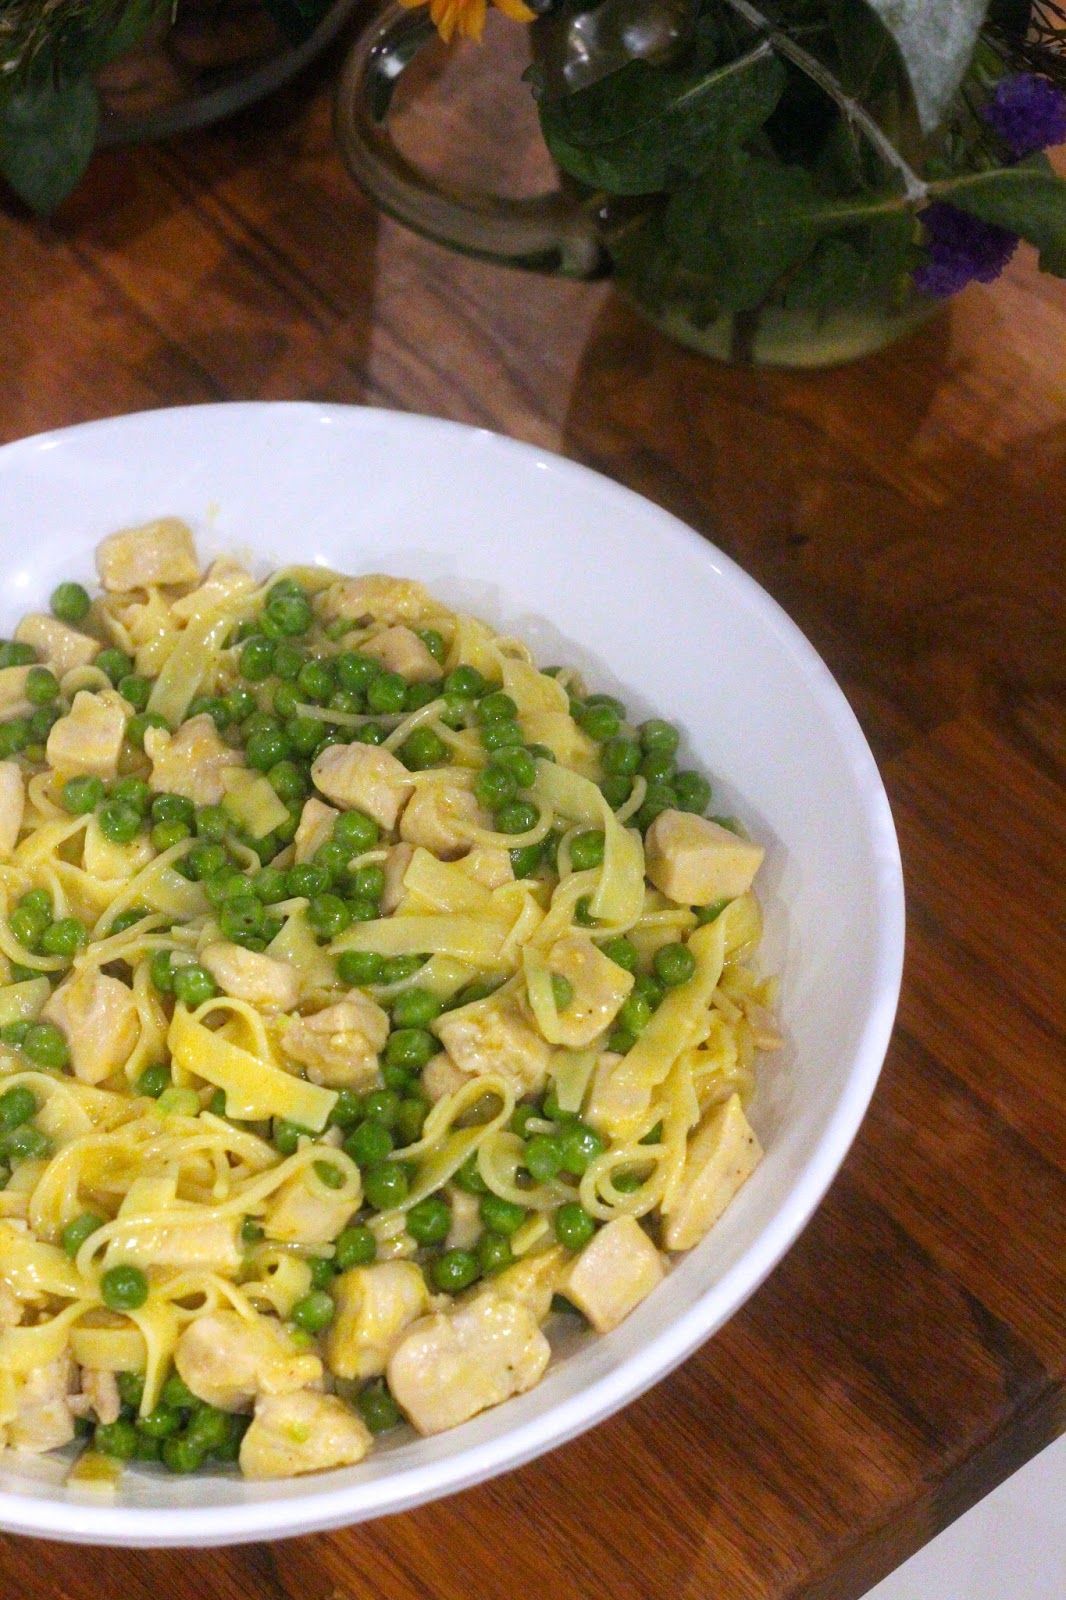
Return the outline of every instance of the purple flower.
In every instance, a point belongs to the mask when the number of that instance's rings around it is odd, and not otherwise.
[[[982,108],[983,118],[1017,158],[1066,141],[1066,94],[1047,78],[1029,73],[1022,73],[1001,79],[996,85],[991,98]]]
[[[1000,274],[1011,258],[1019,241],[1017,234],[982,220],[944,201],[934,201],[919,216],[924,229],[927,258],[913,273],[914,286],[924,293],[940,298],[951,296],[973,281],[990,282]]]

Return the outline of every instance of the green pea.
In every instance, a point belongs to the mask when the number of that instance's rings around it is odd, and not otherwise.
[[[611,1177],[612,1184],[617,1191],[623,1193],[633,1193],[642,1186],[646,1179],[639,1173],[632,1170],[612,1172]]]
[[[297,637],[307,632],[311,626],[313,618],[311,606],[306,596],[302,595],[281,595],[269,600],[266,609],[266,616],[282,638]]]
[[[446,676],[443,685],[445,693],[470,699],[477,698],[485,693],[487,686],[485,679],[477,668],[467,665],[461,665]]]
[[[591,896],[583,895],[576,901],[574,909],[574,922],[581,927],[591,928],[597,926],[597,919],[591,912]]]
[[[426,1197],[411,1208],[406,1215],[406,1230],[419,1245],[428,1246],[443,1243],[451,1228],[451,1208],[441,1196],[433,1194]]]
[[[679,731],[673,725],[660,719],[649,719],[641,724],[638,731],[644,752],[656,751],[672,757],[676,752],[680,741]]]
[[[403,712],[407,690],[407,683],[400,674],[389,671],[382,671],[371,681],[366,690],[366,698],[368,709],[377,714],[395,714]]]
[[[328,1126],[335,1126],[347,1131],[355,1127],[362,1117],[362,1097],[349,1087],[344,1087],[338,1091],[338,1097],[328,1117]]]
[[[35,888],[25,893],[18,902],[19,908],[35,914],[41,915],[50,920],[53,913],[54,904],[51,892],[43,888]]]
[[[369,685],[382,671],[380,664],[371,658],[349,650],[340,654],[334,660],[334,667],[337,681],[342,688],[350,692],[363,694]]]
[[[368,1168],[384,1162],[394,1148],[394,1142],[390,1131],[381,1123],[367,1120],[360,1123],[347,1138],[343,1146],[345,1153],[362,1168]]]
[[[313,929],[321,938],[332,939],[344,932],[351,920],[351,914],[345,901],[335,894],[329,893],[315,897],[310,901],[307,912],[307,919]]]
[[[106,675],[116,687],[123,677],[132,674],[134,664],[130,657],[117,648],[108,648],[99,652],[94,661],[94,665]]]
[[[300,800],[308,793],[310,785],[309,777],[305,769],[288,759],[282,759],[267,771],[268,780],[276,793],[285,802]]]
[[[149,1289],[148,1281],[143,1271],[134,1265],[124,1264],[109,1268],[100,1279],[100,1292],[106,1306],[113,1311],[123,1311],[139,1309],[147,1301]]]
[[[272,1130],[273,1144],[284,1157],[296,1153],[301,1137],[315,1138],[314,1132],[309,1128],[287,1119],[275,1119]]]
[[[9,1162],[47,1158],[52,1152],[51,1142],[43,1132],[31,1124],[27,1123],[0,1136],[0,1157]]]
[[[144,1069],[136,1081],[135,1090],[138,1095],[157,1098],[170,1086],[171,1081],[169,1069],[164,1063],[156,1063]]]
[[[289,758],[291,746],[286,734],[281,729],[265,729],[251,733],[245,747],[245,759],[248,766],[255,771],[266,773]]]
[[[663,986],[651,974],[642,974],[636,978],[631,995],[646,1000],[652,1010],[656,1009],[661,1002],[664,991]]]
[[[393,1003],[391,1015],[393,1026],[400,1029],[424,1028],[443,1012],[443,1001],[429,990],[414,986],[400,994]]]
[[[371,864],[355,870],[351,878],[352,893],[359,897],[378,901],[382,898],[386,885],[385,873],[382,867],[376,864]]]
[[[252,1217],[246,1217],[241,1225],[240,1236],[241,1245],[249,1249],[262,1241],[265,1236],[265,1231],[261,1223]]]
[[[261,635],[256,635],[246,640],[241,650],[239,661],[239,669],[242,677],[249,682],[261,682],[270,676],[273,669],[274,643]]]
[[[306,590],[294,577],[288,576],[278,577],[268,590],[265,598],[268,606],[272,601],[286,597],[294,597],[306,599]]]
[[[23,1053],[37,1065],[46,1068],[61,1069],[69,1065],[70,1053],[66,1037],[56,1025],[50,1022],[39,1022],[30,1027],[22,1046]]]
[[[644,997],[631,992],[621,1007],[617,1017],[618,1025],[634,1038],[640,1035],[650,1020],[652,1013],[652,1008]]]
[[[530,1121],[538,1119],[541,1114],[541,1108],[535,1104],[526,1102],[519,1102],[515,1107],[509,1125],[509,1130],[524,1140],[528,1137],[528,1125]]]
[[[187,1386],[175,1370],[168,1377],[164,1383],[160,1393],[161,1404],[178,1409],[193,1409],[200,1403],[197,1397]]]
[[[174,1436],[163,1441],[161,1448],[161,1459],[168,1470],[174,1474],[185,1475],[199,1471],[204,1463],[206,1452],[193,1440],[180,1436]]]
[[[425,964],[426,956],[406,955],[386,959],[382,969],[380,981],[383,986],[399,983],[414,975]]]
[[[32,1024],[27,1020],[21,1020],[0,1026],[0,1041],[13,1047],[20,1048]],[[33,972],[34,979],[40,975]]]
[[[352,855],[359,855],[373,848],[380,838],[380,828],[376,822],[359,810],[347,810],[338,816],[333,826],[333,839],[348,848]]]
[[[377,1243],[374,1235],[369,1228],[359,1224],[346,1227],[338,1236],[335,1242],[334,1263],[340,1271],[346,1271],[358,1266],[366,1265],[374,1261],[377,1251]]]
[[[0,644],[0,668],[29,665],[37,661],[37,652],[33,647],[26,643],[14,641],[8,641]]]
[[[13,1086],[0,1097],[0,1132],[10,1131],[28,1122],[38,1111],[38,1103],[35,1095],[25,1084]]]
[[[413,1071],[420,1071],[441,1048],[435,1036],[423,1028],[407,1027],[392,1032],[386,1042],[384,1058],[389,1064]]]
[[[52,593],[50,600],[50,607],[54,616],[59,620],[75,627],[86,619],[91,606],[90,596],[83,586],[73,581],[66,581],[59,584]]]
[[[190,837],[192,831],[189,824],[178,820],[158,823],[151,829],[150,838],[153,849],[161,853]]]
[[[507,834],[523,834],[535,827],[540,815],[538,808],[533,803],[515,800],[505,804],[496,811],[494,817],[495,826],[499,832]]]
[[[586,702],[575,714],[575,719],[583,731],[598,742],[607,742],[613,740],[618,734],[622,721],[613,706]]]
[[[514,800],[518,791],[518,784],[512,774],[490,764],[485,767],[478,773],[474,786],[475,798],[489,810],[494,810]]]
[[[601,762],[604,773],[614,776],[631,776],[639,770],[642,757],[641,747],[636,741],[623,736],[616,736],[605,743],[601,752]]]
[[[351,857],[350,847],[332,838],[317,848],[313,857],[313,865],[320,868],[328,874],[331,881],[337,882],[345,876],[347,867]]]
[[[242,684],[236,684],[224,697],[229,717],[232,722],[242,723],[251,714],[256,710],[257,703],[255,696],[252,691]]]
[[[308,863],[301,863],[289,869],[287,876],[287,885],[289,897],[294,898],[298,897],[311,899],[326,892],[330,886],[330,875],[324,868]]]
[[[551,978],[551,986],[554,1001],[557,1011],[563,1011],[573,1002],[575,992],[573,984],[562,974],[552,973]]]
[[[190,1117],[198,1116],[200,1109],[199,1095],[190,1087],[169,1086],[158,1098],[157,1107],[161,1116],[176,1115]]]
[[[120,694],[137,712],[142,712],[147,708],[152,688],[151,679],[138,674],[128,674],[120,680],[117,687]],[[193,714],[190,706],[190,715]]]
[[[11,931],[17,941],[30,951],[36,949],[43,933],[49,924],[46,916],[23,906],[19,906],[11,912],[8,920]]]
[[[138,1418],[135,1425],[138,1431],[149,1438],[160,1440],[169,1438],[180,1431],[185,1424],[182,1410],[164,1405],[157,1405],[152,1411]]]
[[[313,660],[305,663],[298,674],[297,685],[301,693],[307,700],[317,703],[324,703],[329,699],[335,688],[335,680],[333,672],[325,661]]]
[[[508,774],[513,778],[518,789],[528,789],[536,782],[536,766],[534,754],[528,749],[522,746],[505,746],[494,751],[490,756],[490,767]]]
[[[419,771],[445,764],[450,758],[450,751],[444,741],[432,729],[420,728],[413,731],[400,746],[397,752],[398,757],[409,770]]]
[[[207,806],[197,811],[195,821],[197,837],[209,844],[221,844],[232,830],[232,823],[228,815],[221,806]]]
[[[202,843],[194,846],[184,859],[193,880],[203,882],[226,869],[228,860],[225,849],[219,844],[209,843]]]
[[[196,813],[194,803],[186,797],[177,793],[163,792],[155,795],[150,804],[150,814],[154,823],[166,823],[178,821],[188,824],[190,831],[196,820]]]
[[[83,924],[73,916],[53,922],[41,935],[40,948],[42,952],[71,959],[80,947],[87,942],[88,934]]]
[[[648,784],[644,800],[634,819],[639,829],[644,832],[662,812],[676,807],[676,796],[671,786],[665,782],[656,781]]]
[[[221,732],[229,725],[231,718],[226,700],[220,696],[198,695],[190,702],[187,713],[188,720],[200,715],[209,715],[214,723],[217,730]]]
[[[408,714],[440,698],[440,683],[428,680],[409,684],[406,689],[403,709],[404,713]]]
[[[566,1202],[555,1211],[552,1220],[556,1239],[568,1249],[573,1251],[580,1250],[590,1241],[596,1231],[596,1221],[578,1202]]]
[[[609,1051],[622,1055],[626,1055],[636,1042],[636,1035],[625,1028],[620,1026],[614,1028],[608,1036],[607,1047]]]
[[[491,1192],[482,1197],[479,1207],[479,1216],[485,1227],[495,1233],[509,1237],[514,1234],[527,1218],[528,1211],[520,1205],[502,1198]]]
[[[514,721],[500,721],[484,725],[480,730],[480,742],[485,750],[494,753],[509,747],[519,747],[524,745],[524,737],[518,723]]]
[[[696,960],[690,949],[683,943],[673,943],[660,947],[656,952],[653,959],[653,966],[656,977],[667,988],[677,987],[690,981],[696,970]]]
[[[26,750],[31,738],[28,721],[23,718],[17,718],[0,725],[0,759],[5,759]]]
[[[519,880],[530,877],[535,873],[543,858],[543,848],[541,844],[513,848],[509,854],[515,878]]]
[[[478,704],[478,720],[483,725],[513,721],[518,717],[518,706],[511,696],[503,692],[498,691],[486,695]]]
[[[443,1293],[457,1294],[475,1282],[480,1275],[480,1268],[477,1256],[468,1250],[456,1248],[444,1252],[430,1264],[429,1274],[434,1288]]]
[[[605,849],[605,836],[603,830],[589,829],[578,833],[571,839],[570,846],[571,867],[577,872],[592,869],[603,864]]]
[[[166,731],[170,731],[169,724],[165,718],[157,713],[148,711],[137,714],[129,719],[126,725],[126,739],[138,749],[143,750],[145,733],[151,728],[156,728]]]
[[[93,1432],[93,1445],[97,1451],[114,1459],[125,1461],[132,1459],[136,1451],[137,1439],[136,1429],[131,1421],[121,1418],[109,1424],[97,1424]]]
[[[147,908],[140,906],[133,906],[115,916],[110,923],[107,930],[108,938],[128,931],[149,914]]]
[[[476,1248],[476,1254],[480,1272],[487,1277],[497,1274],[513,1263],[514,1258],[509,1239],[498,1233],[491,1231],[484,1231],[479,1237]]]
[[[102,780],[95,776],[77,776],[66,781],[61,792],[61,801],[65,810],[74,815],[83,815],[94,811],[104,797],[105,789]]]
[[[604,1151],[604,1143],[596,1132],[581,1122],[575,1122],[565,1127],[558,1136],[563,1170],[574,1176],[582,1176],[592,1161]]]
[[[352,922],[371,921],[377,920],[380,915],[380,909],[377,902],[358,896],[354,896],[348,902]]]
[[[463,1192],[478,1195],[485,1195],[490,1191],[481,1174],[477,1159],[477,1152],[473,1151],[465,1160],[453,1176],[452,1182]]]
[[[476,710],[474,701],[457,696],[445,694],[445,706],[439,714],[439,720],[447,727],[454,730],[460,730],[472,725],[476,717]]]
[[[344,1175],[337,1163],[324,1160],[320,1160],[313,1163],[314,1171],[319,1180],[328,1189],[338,1189],[342,1187],[345,1180]]]
[[[173,991],[177,999],[190,1008],[194,1009],[217,995],[219,991],[210,973],[197,963],[192,963],[176,969],[173,974]]]
[[[402,1147],[415,1143],[422,1135],[424,1124],[430,1108],[430,1102],[418,1094],[410,1094],[401,1099],[397,1115],[395,1134],[398,1144]]]
[[[167,994],[174,994],[174,970],[172,966],[171,954],[170,950],[157,950],[152,953],[149,962],[149,973],[153,984],[160,993]]]
[[[227,1104],[225,1091],[218,1087],[212,1093],[206,1107],[207,1112],[214,1116],[221,1118],[227,1117]]]
[[[123,1405],[132,1411],[138,1411],[143,1398],[144,1384],[144,1375],[139,1372],[127,1371],[116,1374],[116,1379],[120,1397]]]
[[[33,665],[28,672],[24,693],[31,704],[38,707],[49,705],[57,699],[60,693],[60,685],[54,674],[47,668]]]
[[[638,953],[636,947],[627,938],[620,936],[604,941],[600,946],[602,953],[624,970],[631,973],[635,973],[638,963]]]
[[[537,1134],[527,1141],[522,1162],[530,1174],[538,1183],[547,1182],[557,1177],[562,1168],[562,1153],[558,1139],[552,1135]]]
[[[677,772],[672,781],[678,809],[696,814],[703,814],[712,799],[712,788],[710,782],[698,772],[687,770]]]
[[[446,653],[446,648],[444,638],[437,630],[426,628],[416,630],[417,635],[422,641],[433,658],[438,664],[443,663]]]
[[[256,937],[262,932],[265,922],[265,913],[263,903],[254,893],[243,893],[228,898],[219,909],[219,926],[225,938],[236,943],[242,943],[250,937]]]
[[[268,866],[262,868],[253,875],[250,881],[251,890],[264,905],[274,905],[288,898],[288,877],[286,872],[279,868]]]
[[[374,722],[364,724],[355,735],[357,741],[366,745],[379,746],[383,744],[387,735],[381,724]]]
[[[363,1097],[363,1114],[366,1119],[379,1123],[391,1130],[395,1125],[399,1108],[399,1096],[393,1091],[386,1089],[372,1091]]]
[[[399,1425],[403,1421],[402,1413],[383,1379],[376,1379],[366,1384],[357,1396],[356,1406],[369,1431],[376,1436]]]
[[[350,986],[363,986],[379,983],[385,959],[375,952],[350,950],[342,952],[337,958],[336,965],[337,973],[342,982]]]
[[[397,1161],[386,1161],[368,1168],[364,1176],[364,1192],[367,1202],[377,1210],[388,1210],[400,1205],[406,1198],[410,1185],[407,1169]]]
[[[694,908],[697,925],[701,926],[713,923],[726,907],[731,903],[729,897],[723,897],[711,903]]]

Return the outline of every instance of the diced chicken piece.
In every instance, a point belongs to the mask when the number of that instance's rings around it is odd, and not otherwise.
[[[396,1401],[419,1432],[428,1436],[456,1426],[482,1411],[532,1387],[543,1375],[551,1350],[532,1312],[524,1305],[487,1292],[447,1313],[438,1313],[420,1320],[408,1330],[390,1359],[387,1370],[389,1387]]]
[[[492,890],[514,880],[514,873],[509,853],[505,848],[496,846],[476,846],[461,860],[461,869],[482,887]]]
[[[300,864],[310,861],[317,849],[331,838],[334,823],[339,815],[338,811],[315,797],[310,797],[302,808],[300,820],[293,842],[296,863]]]
[[[362,1460],[372,1445],[372,1435],[360,1417],[337,1396],[304,1390],[283,1396],[261,1398],[256,1404],[254,1417],[241,1442],[239,1462],[244,1477],[263,1480],[352,1466]]]
[[[81,1391],[99,1422],[108,1425],[116,1421],[121,1413],[121,1399],[115,1374],[110,1371],[82,1367],[81,1372]]]
[[[467,854],[471,847],[470,827],[491,827],[491,822],[477,802],[472,792],[454,784],[433,782],[418,788],[406,807],[400,820],[400,835],[403,840],[417,846],[421,845],[442,860],[455,860]]]
[[[749,889],[765,854],[763,848],[744,839],[712,820],[681,811],[665,810],[654,820],[645,837],[645,862],[648,879],[672,900],[684,905],[701,905],[740,896]]]
[[[561,1246],[556,1245],[539,1253],[517,1261],[491,1280],[490,1292],[523,1305],[531,1311],[538,1324],[543,1323],[551,1308],[551,1302],[566,1268],[567,1254]]]
[[[320,597],[320,612],[327,621],[342,618],[352,621],[375,621],[391,624],[416,624],[440,611],[423,586],[416,582],[377,574],[356,578],[344,578],[331,585]]]
[[[191,530],[177,518],[167,517],[136,528],[119,531],[103,540],[96,550],[96,564],[103,588],[109,592],[122,592],[151,586],[195,583],[199,581],[200,571]]]
[[[665,1277],[662,1260],[654,1244],[633,1216],[624,1215],[615,1218],[598,1231],[559,1280],[558,1291],[583,1312],[597,1332],[611,1332]]]
[[[547,958],[549,969],[565,979],[573,988],[573,998],[559,1011],[552,1042],[575,1049],[589,1045],[611,1024],[634,985],[634,976],[611,960],[586,935],[574,934],[560,939],[552,947]]]
[[[429,1309],[429,1296],[422,1270],[415,1264],[404,1261],[387,1261],[345,1272],[335,1279],[330,1289],[337,1309],[327,1337],[326,1356],[328,1367],[339,1377],[349,1379],[374,1377],[385,1372],[388,1360],[405,1329]]]
[[[359,648],[361,653],[379,662],[386,670],[400,674],[409,682],[429,682],[439,678],[441,674],[440,666],[417,634],[403,624],[389,627]]]
[[[360,1203],[360,1193],[339,1195],[322,1184],[311,1169],[302,1169],[277,1189],[263,1218],[263,1225],[269,1238],[285,1242],[316,1245],[329,1244],[340,1233]]]
[[[173,735],[162,729],[149,728],[144,737],[144,749],[152,763],[150,785],[157,792],[177,793],[199,806],[220,804],[225,795],[224,770],[241,766],[241,756],[223,742],[210,715],[205,713],[187,720]]]
[[[468,1013],[445,1014],[436,1025],[436,1031],[449,1055],[462,1072],[469,1074],[499,1074],[512,1083],[518,1096],[538,1091],[544,1084],[551,1053],[549,1044],[525,1019],[514,1001],[506,999],[497,1003],[489,1002]]]
[[[257,1396],[289,1394],[321,1379],[322,1363],[314,1353],[295,1350],[281,1330],[260,1316],[250,1320],[228,1309],[199,1316],[184,1329],[175,1346],[174,1363],[181,1378],[199,1399],[228,1412],[248,1411]]]
[[[723,1104],[713,1109],[705,1121],[690,1138],[680,1187],[666,1215],[663,1243],[668,1250],[689,1250],[706,1234],[762,1159],[762,1148],[743,1111],[739,1096],[734,1094]]]
[[[385,886],[380,904],[383,915],[391,915],[404,896],[404,876],[414,854],[415,847],[409,843],[403,842],[389,848],[384,864]]]
[[[16,846],[23,819],[25,806],[25,788],[20,765],[13,761],[2,761],[0,765],[0,856],[9,856]]]
[[[480,1214],[480,1198],[454,1186],[448,1186],[447,1196],[451,1211],[451,1224],[445,1242],[445,1249],[471,1249],[476,1243],[483,1229]]]
[[[214,610],[238,595],[249,593],[256,588],[256,581],[239,563],[224,556],[212,563],[202,583],[193,591],[174,602],[171,608],[173,616],[185,620]]]
[[[454,1093],[465,1085],[469,1080],[469,1074],[460,1070],[447,1051],[443,1050],[434,1055],[422,1072],[420,1079],[421,1088],[431,1101],[435,1102],[448,1094]]]
[[[343,809],[359,809],[389,832],[395,827],[397,816],[413,792],[410,774],[400,761],[388,751],[372,746],[355,743],[329,746],[315,759],[311,771],[313,781],[322,794]]]
[[[132,708],[115,690],[98,692],[79,691],[75,696],[69,713],[55,722],[47,738],[46,753],[49,764],[64,778],[74,775],[93,775],[108,781],[115,780],[123,745],[127,721],[132,714]]]
[[[374,1000],[357,989],[352,989],[347,998],[308,1017],[294,1018],[283,1035],[282,1044],[287,1055],[307,1068],[307,1075],[312,1082],[332,1088],[370,1086],[378,1073],[378,1054],[388,1037],[389,1021],[387,1014]]]
[[[28,677],[33,667],[26,665],[0,669],[0,722],[19,717],[28,716],[34,708],[26,693]]]
[[[55,991],[42,1010],[42,1018],[56,1024],[66,1034],[74,1075],[81,1081],[94,1085],[107,1078],[127,1061],[137,1042],[140,1030],[139,1016],[132,991],[120,979],[91,969],[66,979]]]
[[[68,671],[91,664],[102,647],[98,641],[47,615],[32,613],[22,618],[15,631],[14,638],[19,642],[28,644],[36,649],[41,660],[60,678]]]
[[[84,836],[83,855],[84,870],[95,878],[105,880],[127,880],[132,877],[153,858],[154,852],[148,833],[143,831],[127,844],[119,844],[108,840],[101,829],[97,815],[93,814],[89,817]]]
[[[200,961],[225,993],[265,1011],[285,1012],[293,1010],[299,997],[299,976],[288,963],[225,941],[220,941],[207,946],[200,954]]]
[[[15,1449],[40,1454],[67,1445],[74,1437],[74,1419],[68,1402],[73,1376],[73,1362],[68,1352],[44,1366],[36,1368],[27,1373],[18,1393],[16,1414],[8,1426],[8,1443]]]

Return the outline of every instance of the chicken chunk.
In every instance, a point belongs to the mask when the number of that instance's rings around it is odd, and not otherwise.
[[[671,899],[683,905],[703,905],[722,899],[732,899],[747,892],[764,857],[763,848],[741,838],[730,830],[709,819],[685,812],[666,810],[659,815],[648,829],[645,840],[645,860],[647,876],[654,885]]]
[[[36,649],[41,660],[60,678],[71,669],[87,666],[94,661],[101,648],[98,641],[58,620],[43,614],[31,613],[22,618],[15,631],[14,637],[16,641],[30,645]]]
[[[228,557],[222,557],[212,563],[202,583],[194,590],[173,603],[171,610],[174,617],[187,620],[217,609],[238,595],[251,593],[256,587],[256,580],[239,563]]]
[[[115,690],[98,692],[79,691],[75,696],[69,713],[56,721],[48,735],[46,753],[49,764],[64,778],[74,775],[93,775],[108,781],[115,781],[124,740],[127,721],[133,709]]]
[[[115,1374],[110,1371],[82,1367],[80,1376],[81,1392],[99,1422],[108,1425],[116,1421],[121,1413],[121,1399]]]
[[[75,1435],[74,1418],[68,1400],[73,1380],[74,1365],[69,1353],[65,1353],[46,1365],[32,1369],[26,1375],[18,1391],[16,1415],[8,1425],[8,1442],[15,1449],[33,1453],[42,1453],[67,1445]]]
[[[434,1055],[422,1072],[420,1079],[420,1086],[425,1095],[434,1102],[462,1088],[469,1080],[469,1075],[458,1067],[445,1049]]]
[[[559,1280],[558,1291],[582,1311],[596,1330],[602,1333],[612,1331],[660,1283],[665,1274],[661,1258],[654,1244],[633,1216],[624,1215],[615,1218],[598,1231]]]
[[[511,1082],[519,1096],[539,1091],[545,1082],[551,1051],[547,1042],[525,1019],[514,1001],[506,999],[497,1003],[490,1002],[468,1013],[445,1014],[435,1026],[438,1035],[449,1055],[462,1072],[469,1074],[499,1074]]]
[[[311,796],[302,807],[300,820],[294,839],[295,862],[301,864],[310,861],[317,849],[331,838],[334,823],[339,815],[338,810]]]
[[[403,842],[389,848],[384,864],[385,885],[380,904],[382,915],[391,915],[396,909],[404,895],[404,876],[413,858],[415,847],[409,843]]]
[[[514,880],[514,872],[508,849],[496,846],[476,846],[463,858],[461,864],[462,870],[483,887],[492,890]]]
[[[54,992],[41,1012],[43,1018],[56,1024],[66,1034],[74,1075],[81,1081],[94,1085],[107,1078],[127,1061],[137,1042],[140,1031],[139,1015],[132,991],[120,979],[91,969],[66,979]]]
[[[336,1238],[357,1208],[361,1197],[356,1184],[356,1193],[338,1194],[321,1183],[312,1168],[298,1171],[277,1189],[263,1218],[263,1224],[269,1238],[285,1242],[315,1245],[326,1245]]]
[[[28,716],[35,709],[26,692],[29,674],[32,669],[30,665],[6,667],[0,670],[0,721],[6,721],[13,718]]]
[[[244,1477],[262,1480],[328,1470],[356,1464],[366,1455],[374,1439],[360,1417],[337,1396],[303,1390],[287,1395],[261,1398],[256,1404],[254,1417],[241,1442],[239,1461]]]
[[[483,1229],[480,1213],[480,1198],[450,1184],[446,1192],[451,1212],[451,1221],[444,1248],[449,1249],[459,1248],[469,1250],[475,1247]]]
[[[550,1347],[529,1307],[487,1291],[450,1312],[433,1314],[411,1325],[391,1357],[387,1369],[389,1386],[395,1399],[420,1434],[431,1435],[460,1424],[480,1412],[532,1387],[541,1378],[550,1357]]]
[[[153,791],[180,794],[199,806],[221,804],[226,792],[223,774],[226,769],[241,766],[240,755],[223,742],[210,715],[204,713],[186,721],[173,736],[164,729],[149,728],[144,737],[144,749],[152,763],[150,782]]]
[[[326,1355],[329,1368],[342,1379],[368,1378],[384,1373],[389,1358],[405,1329],[429,1309],[429,1296],[422,1270],[408,1261],[389,1261],[350,1270],[337,1277],[330,1288],[337,1308],[327,1338]]]
[[[0,764],[0,857],[10,855],[15,848],[23,819],[25,807],[25,790],[22,772],[18,762],[3,760]]]
[[[372,746],[355,743],[327,747],[312,764],[312,779],[320,792],[342,809],[356,809],[362,811],[387,831],[394,829],[399,813],[414,791],[407,768],[388,751]]]
[[[634,976],[611,960],[586,935],[574,934],[559,940],[552,946],[547,959],[549,970],[565,979],[572,987],[573,995],[567,1005],[559,1010],[551,1029],[551,1042],[574,1050],[588,1046],[611,1024],[634,985]]]
[[[149,835],[145,832],[139,833],[130,843],[120,844],[107,839],[100,825],[97,814],[89,816],[84,836],[83,859],[84,870],[95,878],[105,880],[127,880],[132,877],[153,858],[154,852]]]
[[[555,1245],[548,1249],[515,1262],[491,1280],[491,1292],[504,1299],[516,1301],[530,1309],[539,1325],[548,1316],[553,1298],[565,1268],[567,1254],[561,1246]]]
[[[175,1346],[174,1363],[181,1378],[198,1399],[229,1412],[247,1411],[257,1396],[289,1394],[321,1379],[322,1363],[313,1353],[294,1349],[281,1329],[260,1316],[252,1321],[229,1309],[199,1316],[184,1329]]]
[[[321,613],[326,621],[343,618],[352,621],[376,621],[388,624],[415,624],[437,613],[439,609],[423,586],[417,582],[376,574],[355,578],[344,578],[332,584],[323,594],[320,601]]]
[[[287,1012],[294,1008],[299,997],[299,976],[288,963],[225,941],[220,941],[207,946],[200,954],[200,961],[227,995],[245,1001],[263,1011]]]
[[[200,572],[191,530],[177,518],[166,517],[139,527],[117,532],[102,541],[96,550],[96,564],[103,588],[109,592],[120,592],[152,586],[195,583],[199,581]]]
[[[378,1073],[378,1054],[388,1037],[389,1023],[387,1014],[375,1001],[357,989],[352,989],[347,998],[308,1017],[295,1018],[284,1032],[282,1043],[286,1054],[307,1068],[307,1075],[312,1082],[332,1088],[370,1086]]]
[[[455,860],[467,854],[471,847],[470,828],[491,827],[491,821],[481,808],[471,792],[454,784],[434,782],[418,788],[404,811],[400,821],[400,838],[414,845],[421,845],[442,860]]]
[[[439,678],[441,674],[440,666],[417,634],[407,626],[401,624],[389,627],[361,646],[361,653],[377,661],[388,671],[398,673],[409,682],[430,682]]]
[[[690,1139],[679,1190],[665,1215],[664,1243],[667,1250],[689,1250],[706,1234],[762,1159],[762,1148],[743,1111],[739,1096],[734,1094],[723,1104],[714,1108]]]

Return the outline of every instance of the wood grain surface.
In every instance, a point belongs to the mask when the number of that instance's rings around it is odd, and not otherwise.
[[[593,1433],[505,1478],[426,1508],[347,1531],[266,1545],[207,1552],[94,1552],[0,1537],[0,1595],[29,1600],[378,1600],[713,1600],[850,1600],[1062,1428],[1066,1417],[1066,1079],[1064,1075],[1066,656],[1066,285],[1039,276],[1027,250],[996,285],[973,289],[912,341],[854,367],[809,376],[726,370],[678,349],[647,327],[609,288],[519,276],[453,257],[378,217],[354,191],[333,150],[328,116],[334,58],[265,107],[206,133],[98,157],[79,192],[48,225],[0,203],[1,438],[133,409],[221,399],[300,398],[388,405],[486,425],[598,467],[679,514],[737,558],[792,613],[843,684],[881,763],[901,836],[909,902],[909,948],[898,1026],[873,1108],[837,1182],[801,1240],[741,1314],[672,1377]],[[408,131],[441,163],[486,170],[485,130],[518,187],[535,184],[539,157],[516,113],[513,133],[460,87],[441,91],[438,118],[414,110]]]

